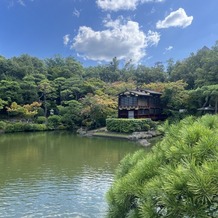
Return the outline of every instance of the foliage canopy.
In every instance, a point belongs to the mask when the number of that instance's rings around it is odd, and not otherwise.
[[[186,109],[189,113],[194,114],[206,103],[210,104],[217,111],[217,102],[218,66],[217,68],[218,56],[217,42],[211,49],[200,49],[196,54],[192,54],[184,60],[175,62],[171,59],[167,61],[167,67],[160,62],[151,67],[141,65],[135,66],[129,61],[123,64],[116,57],[108,64],[100,65],[92,67],[84,67],[74,57],[68,57],[64,58],[59,55],[43,60],[30,56],[26,54],[8,59],[1,56],[0,61],[0,115],[7,116],[7,109],[14,102],[22,107],[25,105],[30,105],[34,102],[41,102],[41,109],[36,116],[43,116],[48,117],[51,109],[56,115],[64,114],[59,109],[63,110],[64,106],[66,111],[70,107],[64,102],[76,101],[81,105],[82,109],[80,114],[75,107],[75,113],[71,111],[74,115],[69,119],[73,119],[78,115],[80,120],[72,120],[72,125],[66,124],[69,126],[74,126],[83,125],[89,128],[95,128],[105,125],[105,121],[106,117],[116,116],[117,94],[128,89],[147,88],[163,92],[162,99],[163,106],[167,115],[174,115],[180,109]]]

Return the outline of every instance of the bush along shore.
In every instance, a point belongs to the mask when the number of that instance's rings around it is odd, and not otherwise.
[[[43,117],[38,117],[38,118],[35,122],[26,120],[25,121],[20,119],[21,120],[15,119],[17,120],[12,120],[0,121],[0,133],[4,133],[23,132],[31,132],[40,131],[59,130],[63,130],[69,128],[66,126],[62,125],[61,121],[59,116],[55,115],[46,118],[42,116]]]
[[[150,146],[150,139],[161,135],[161,132],[157,130],[157,123],[149,119],[125,119],[111,118],[106,120],[106,127],[96,129],[92,130],[88,130],[83,128],[78,129],[77,133],[84,136],[94,136],[103,137],[118,138],[136,141],[143,146]],[[61,116],[56,115],[52,115],[47,118],[43,116],[39,116],[36,120],[32,121],[17,119],[13,119],[5,121],[0,121],[0,133],[26,132],[44,131],[61,130],[67,130],[76,131],[76,129],[70,128],[70,126],[63,124]]]
[[[94,136],[101,137],[118,138],[125,139],[129,140],[136,141],[141,145],[147,147],[145,146],[150,146],[150,140],[158,136],[161,136],[162,134],[157,128],[158,123],[153,121],[150,119],[124,119],[114,118],[110,118],[106,120],[106,127],[88,131],[83,129],[82,128],[77,131],[78,133],[84,136]]]

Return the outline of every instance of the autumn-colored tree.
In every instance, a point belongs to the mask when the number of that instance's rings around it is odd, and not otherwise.
[[[24,112],[24,117],[30,119],[28,118],[33,118],[34,116],[38,114],[38,109],[41,107],[42,103],[38,102],[32,102],[34,103],[24,105],[23,108],[25,109]]]
[[[148,89],[154,90],[162,93],[162,101],[164,108],[171,110],[177,110],[181,108],[186,108],[188,98],[188,94],[185,88],[187,85],[186,83],[181,80],[178,81],[174,82],[160,83],[162,82],[158,83],[143,84],[142,87]]]
[[[100,91],[94,95],[92,94],[87,94],[85,98],[81,99],[81,102],[83,106],[83,108],[81,112],[84,119],[83,124],[89,128],[95,128],[103,126],[105,126],[107,116],[115,115],[117,107],[117,102],[115,99],[108,95]]]
[[[7,107],[7,111],[10,116],[16,116],[23,117],[28,119],[32,118],[38,113],[38,109],[39,109],[41,105],[42,104],[38,102],[34,102],[31,104],[27,104],[22,106],[16,103],[17,102],[12,102],[11,106],[9,107]]]
[[[136,83],[133,81],[126,82],[120,81],[115,82],[110,84],[107,84],[106,87],[105,93],[107,93],[107,94],[115,96],[122,92],[126,91],[127,90],[131,90],[136,89]]]
[[[12,102],[10,106],[11,107],[6,107],[7,109],[7,113],[8,111],[9,116],[21,116],[25,113],[24,112],[25,109],[21,106],[15,102]]]

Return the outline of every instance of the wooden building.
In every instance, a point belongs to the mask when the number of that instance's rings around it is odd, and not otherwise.
[[[136,90],[126,91],[119,94],[118,105],[118,117],[121,118],[150,118],[154,120],[164,119],[163,118],[162,113],[162,109],[161,105],[160,100],[161,93],[149,90],[139,89]]]

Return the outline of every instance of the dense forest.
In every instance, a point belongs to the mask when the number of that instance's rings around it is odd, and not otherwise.
[[[199,50],[196,54],[192,54],[187,58],[183,60],[174,62],[173,59],[168,60],[166,66],[160,62],[156,63],[153,67],[149,67],[141,65],[135,66],[130,61],[121,67],[119,61],[115,58],[108,64],[91,67],[83,67],[74,57],[68,57],[64,58],[59,55],[43,60],[25,54],[18,57],[6,58],[0,55],[0,112],[1,120],[12,120],[16,118],[42,123],[52,115],[55,125],[73,129],[83,126],[90,129],[104,126],[106,117],[117,117],[117,94],[127,89],[134,89],[138,87],[150,89],[162,92],[162,102],[165,114],[169,116],[179,116],[178,109],[185,109],[186,113],[191,114],[196,114],[198,108],[211,105],[217,113],[218,95],[218,43],[217,41],[211,49],[205,47]]]

